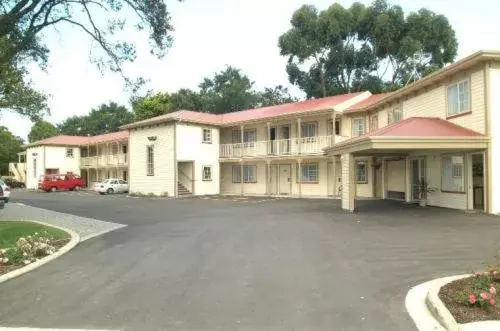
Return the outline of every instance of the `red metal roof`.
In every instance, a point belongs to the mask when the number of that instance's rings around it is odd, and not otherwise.
[[[484,136],[484,135],[472,130],[463,127],[443,119],[432,117],[410,117],[412,118],[405,119],[393,124],[374,131],[365,135],[372,137],[448,137],[479,136]]]
[[[309,111],[320,110],[326,110],[346,101],[365,92],[358,92],[356,93],[351,93],[328,97],[324,98],[307,100],[298,102],[274,106],[252,109],[241,111],[224,114],[222,116],[222,124],[234,123],[252,120],[278,116]]]
[[[352,113],[356,112],[363,111],[365,107],[366,107],[381,100],[386,97],[390,96],[393,92],[389,92],[387,93],[383,93],[371,95],[371,96],[355,104],[344,111],[344,113]]]
[[[77,136],[61,135],[49,138],[29,144],[28,146],[46,145],[67,146],[78,146],[82,145],[108,142],[128,139],[129,133],[128,131],[120,131],[118,132],[110,133],[101,135],[91,136],[92,137],[84,136]]]
[[[437,139],[442,138],[479,137],[485,137],[485,135],[458,125],[440,118],[430,117],[411,117],[390,125],[368,133],[341,142],[335,145],[335,147],[382,137],[389,138],[433,138]]]
[[[314,99],[274,106],[252,109],[217,115],[187,110],[182,110],[122,126],[121,129],[128,129],[141,126],[164,122],[171,120],[177,120],[204,124],[219,125],[230,124],[285,115],[304,112],[329,109],[365,92],[358,92],[317,99]]]

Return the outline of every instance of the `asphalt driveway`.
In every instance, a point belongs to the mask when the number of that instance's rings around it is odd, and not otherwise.
[[[404,308],[404,298],[409,287],[435,277],[460,273],[494,260],[500,246],[500,218],[433,208],[423,208],[388,202],[362,201],[357,214],[346,214],[340,210],[338,201],[328,200],[250,199],[246,200],[221,198],[207,199],[154,200],[86,194],[16,192],[12,201],[81,216],[124,224],[128,226],[87,241],[59,259],[31,273],[0,285],[0,326],[144,330],[415,330]]]

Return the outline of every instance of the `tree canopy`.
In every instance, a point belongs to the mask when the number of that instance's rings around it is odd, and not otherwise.
[[[62,134],[83,136],[92,135],[90,136],[119,131],[120,126],[130,123],[134,120],[134,116],[126,107],[110,101],[108,104],[102,104],[98,107],[90,111],[88,115],[70,117],[58,125],[58,128]]]
[[[46,121],[37,121],[32,127],[28,135],[28,140],[30,143],[42,140],[48,138],[56,136],[60,134],[59,130],[53,125],[50,123]]]
[[[229,66],[223,70],[214,74],[213,77],[204,78],[199,85],[199,91],[195,91],[188,89],[181,89],[173,93],[160,92],[132,99],[132,106],[135,117],[135,120],[141,120],[165,114],[182,109],[197,111],[208,113],[220,114],[247,109],[276,105],[298,101],[295,97],[291,96],[287,88],[280,85],[273,87],[268,87],[261,91],[254,90],[254,82],[239,69]]]
[[[165,0],[0,0],[0,111],[10,109],[34,119],[40,118],[45,112],[47,108],[44,94],[30,88],[25,64],[34,61],[45,69],[49,55],[49,50],[44,40],[45,33],[51,28],[61,28],[74,27],[86,35],[92,42],[90,60],[102,70],[108,69],[121,74],[129,86],[136,87],[143,79],[133,80],[125,76],[122,69],[124,63],[133,62],[136,57],[135,46],[124,32],[134,29],[147,32],[150,40],[150,52],[161,58],[171,45],[173,28]]]
[[[8,174],[8,164],[11,162],[17,162],[18,158],[17,154],[23,150],[23,140],[19,137],[14,135],[4,126],[0,126],[0,141],[3,143],[0,143],[0,174]]]
[[[320,97],[362,90],[378,92],[396,89],[435,70],[441,68],[455,59],[458,46],[454,31],[446,17],[423,8],[406,16],[400,6],[388,4],[386,0],[376,0],[369,7],[356,2],[348,9],[337,3],[322,11],[313,6],[305,5],[293,13],[291,20],[292,28],[279,37],[280,54],[289,58],[286,68],[290,82],[298,86],[310,97]]]

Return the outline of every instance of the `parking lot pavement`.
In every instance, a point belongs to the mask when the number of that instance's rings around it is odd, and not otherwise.
[[[76,232],[80,237],[82,242],[99,235],[124,227],[127,225],[117,223],[102,221],[94,219],[67,214],[17,203],[9,203],[8,206],[1,215],[1,220],[25,220],[42,221],[46,223],[70,229]]]

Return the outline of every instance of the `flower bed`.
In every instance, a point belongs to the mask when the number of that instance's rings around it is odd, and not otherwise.
[[[449,283],[442,287],[439,293],[439,297],[458,323],[465,323],[489,320],[500,320],[500,308],[497,301],[497,290],[500,290],[500,273],[496,271],[492,266],[487,272],[475,273],[474,276]]]
[[[70,239],[68,234],[64,231],[52,228],[35,223],[10,221],[6,222],[0,222],[0,243],[4,246],[0,248],[0,275],[32,263],[46,256],[54,254],[60,248],[67,244]]]

